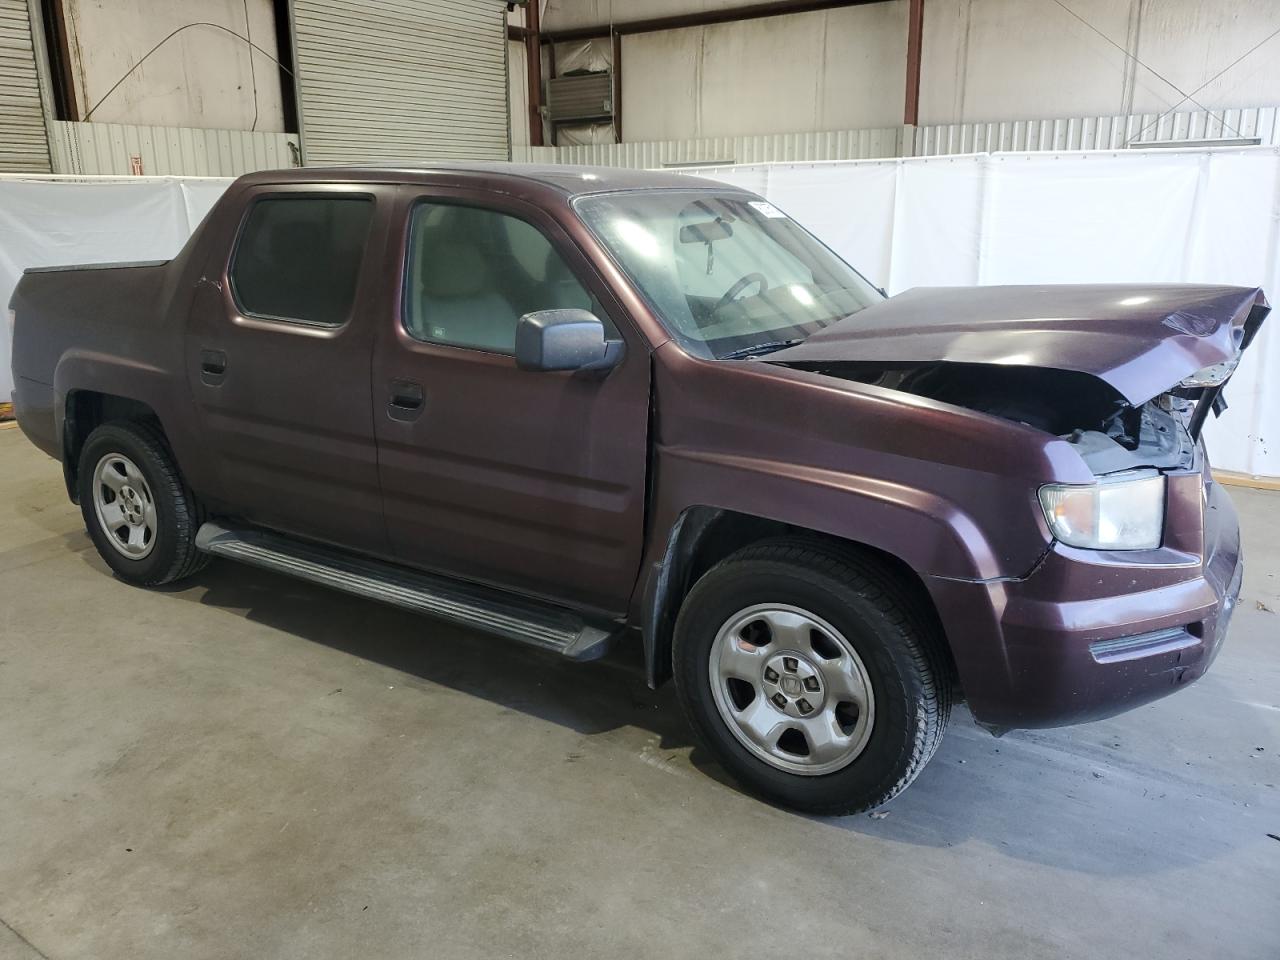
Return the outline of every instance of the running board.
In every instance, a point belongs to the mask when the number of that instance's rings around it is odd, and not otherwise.
[[[461,624],[549,650],[580,662],[604,656],[612,633],[587,624],[578,614],[566,609],[518,598],[496,590],[419,572],[261,530],[226,527],[207,521],[199,529],[195,544],[199,550],[431,616]]]

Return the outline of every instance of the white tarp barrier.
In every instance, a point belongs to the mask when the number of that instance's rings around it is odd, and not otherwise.
[[[891,294],[917,286],[973,285],[980,282],[981,229],[984,195],[986,156],[960,156],[928,159],[908,166],[899,165],[898,185],[894,200],[893,241],[889,273],[880,282]]]
[[[1260,286],[1280,302],[1280,150],[1261,147],[1217,150],[1002,154],[698,168],[683,171],[750,187],[801,222],[891,294],[913,287],[981,284],[1195,282]],[[1246,356],[1227,391],[1230,408],[1205,429],[1216,467],[1259,476],[1280,476],[1280,313],[1276,314]]]
[[[1074,282],[1206,282],[1261,286],[1280,300],[1280,150],[1261,147],[1229,150],[1003,154],[739,166],[687,170],[754,190],[789,212],[891,294],[920,285]],[[5,303],[26,266],[171,257],[230,180],[193,178],[45,179],[0,177],[0,304]],[[1268,323],[1231,383],[1227,414],[1210,424],[1207,434],[1217,467],[1255,475],[1280,476],[1280,388],[1280,315]],[[7,337],[0,338],[0,398],[11,390]]]
[[[1034,159],[1031,155],[987,157],[981,258],[979,280],[983,284],[1152,282],[1183,279],[1186,269],[1188,242],[1192,239],[1200,158],[1191,154],[1166,154],[1147,157],[1137,164],[1125,156],[1100,155]]]
[[[179,251],[195,227],[232,180],[221,178],[30,178],[11,176],[0,178],[0,304],[6,307],[23,270],[35,266],[169,259]],[[0,398],[7,401],[13,388],[7,322],[0,340]]]
[[[886,277],[890,265],[897,172],[894,166],[870,164],[851,168],[840,166],[795,169],[784,167],[767,169],[767,187],[771,200],[801,223],[824,223],[821,239],[870,277]],[[846,214],[834,220],[825,213],[833,204]]]

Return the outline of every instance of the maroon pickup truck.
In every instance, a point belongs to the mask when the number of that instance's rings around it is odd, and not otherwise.
[[[172,261],[27,270],[11,300],[16,414],[28,438],[58,460],[100,555],[124,582],[155,586],[193,575],[213,554],[459,622],[585,661],[618,640],[640,645],[650,685],[673,677],[693,728],[727,770],[756,793],[799,809],[839,815],[881,804],[908,786],[934,752],[958,697],[993,732],[1100,718],[1168,694],[1203,674],[1221,645],[1242,577],[1236,514],[1208,467],[1200,430],[1269,308],[1259,289],[1173,285],[916,289],[890,299],[774,206],[739,188],[678,175],[565,167],[441,166],[419,169],[318,169],[252,174],[235,182]]]

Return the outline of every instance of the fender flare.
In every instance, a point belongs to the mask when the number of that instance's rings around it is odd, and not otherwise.
[[[161,368],[137,361],[92,351],[69,350],[60,359],[54,374],[54,392],[55,440],[61,453],[64,480],[70,500],[77,501],[76,480],[78,464],[75,452],[86,438],[77,434],[75,426],[77,398],[84,394],[93,394],[145,409],[157,421],[167,437],[173,437],[170,420],[162,411],[171,410],[172,376]]]
[[[698,505],[684,508],[668,527],[665,539],[655,544],[645,568],[639,599],[638,617],[643,643],[646,683],[654,690],[671,675],[670,659],[676,621],[684,599],[699,575],[700,553],[709,536],[726,525],[739,524],[743,530],[742,544],[774,536],[811,536],[864,553],[870,558],[882,560],[899,575],[909,571],[919,583],[921,598],[939,613],[921,572],[904,558],[878,544],[844,534],[836,534],[810,526],[803,526],[718,507]]]

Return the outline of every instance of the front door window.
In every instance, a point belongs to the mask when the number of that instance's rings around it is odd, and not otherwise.
[[[421,341],[468,348],[509,355],[514,352],[515,329],[521,315],[538,310],[573,307],[589,310],[604,320],[604,313],[542,232],[524,220],[494,210],[445,203],[423,202],[414,207],[411,220],[403,321],[409,334]]]

